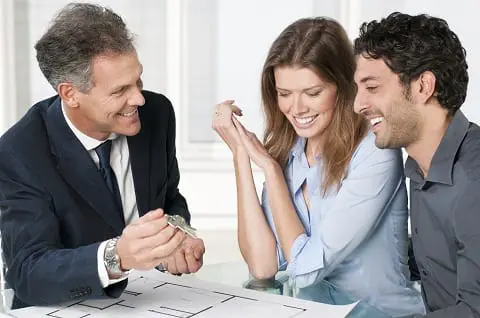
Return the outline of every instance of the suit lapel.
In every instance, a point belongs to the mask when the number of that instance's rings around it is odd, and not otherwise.
[[[57,98],[48,110],[46,123],[49,136],[52,146],[52,153],[57,159],[57,167],[66,181],[76,192],[82,196],[85,200],[116,232],[120,234],[124,227],[124,223],[123,214],[116,207],[115,201],[108,188],[104,180],[87,151],[68,126],[62,112],[60,98]]]
[[[148,122],[147,120],[142,120],[141,108],[139,108],[139,114],[142,125],[140,132],[136,135],[127,137],[128,145],[129,149],[131,166],[133,178],[138,211],[140,217],[144,215],[149,210],[150,190],[150,136],[148,132],[150,131],[147,126]]]

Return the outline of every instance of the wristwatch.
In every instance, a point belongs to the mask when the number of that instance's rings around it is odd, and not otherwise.
[[[110,277],[113,278],[119,278],[123,276],[130,271],[124,271],[121,269],[120,258],[117,252],[117,243],[120,237],[116,237],[107,241],[104,254],[104,264]]]

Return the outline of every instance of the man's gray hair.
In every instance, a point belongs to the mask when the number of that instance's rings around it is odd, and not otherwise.
[[[134,51],[134,36],[127,28],[121,17],[108,8],[86,3],[70,3],[63,8],[52,21],[48,30],[35,45],[37,61],[43,74],[56,91],[59,83],[67,82],[71,83],[83,92],[87,92],[94,85],[92,75],[91,65],[93,58],[107,53],[120,54]]]

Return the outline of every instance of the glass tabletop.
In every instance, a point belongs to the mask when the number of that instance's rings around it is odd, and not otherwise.
[[[279,272],[274,279],[262,280],[257,280],[252,278],[249,274],[247,265],[242,261],[236,262],[221,263],[206,265],[197,273],[193,275],[202,280],[220,283],[227,285],[246,288],[261,291],[292,297],[325,303],[341,305],[355,302],[357,300],[330,283],[326,281],[314,286],[316,288],[328,290],[328,293],[318,293],[322,297],[312,297],[312,293],[307,292],[303,289],[296,289],[294,285],[285,272]],[[345,318],[361,318],[365,317],[372,318],[389,318],[391,317],[364,301],[360,300],[353,310]]]

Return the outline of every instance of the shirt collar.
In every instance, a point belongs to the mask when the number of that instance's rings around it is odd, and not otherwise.
[[[320,158],[317,158],[317,163],[314,167],[309,167],[309,166],[305,152],[306,138],[301,137],[297,137],[297,138],[290,152],[290,156],[288,161],[287,170],[287,174],[290,181],[293,193],[297,193],[306,179],[308,179],[308,188],[316,189],[320,187],[320,175],[318,172],[319,167],[321,164]]]
[[[462,112],[458,110],[449,125],[446,132],[433,156],[426,180],[437,183],[441,183],[449,185],[453,185],[452,177],[454,164],[456,155],[469,128],[469,121]],[[414,159],[409,156],[407,159],[405,166],[405,175],[418,183],[423,183],[423,178],[419,171],[418,165]]]
[[[62,112],[64,117],[67,124],[74,134],[78,139],[86,150],[90,151],[94,149],[104,142],[106,140],[100,141],[98,140],[90,137],[79,130],[75,127],[68,117],[65,111],[65,106],[62,100],[61,104]],[[111,133],[109,137],[107,139],[113,140],[113,139],[117,138],[118,135],[114,133]]]
[[[301,137],[297,137],[293,147],[292,148],[290,152],[290,154],[289,161],[293,160],[294,157],[299,158],[301,157],[305,150],[306,140],[306,138]]]

